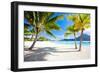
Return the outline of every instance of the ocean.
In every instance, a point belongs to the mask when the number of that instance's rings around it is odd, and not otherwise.
[[[76,43],[73,41],[52,41],[53,43],[62,44],[72,45]],[[90,41],[82,41],[82,45],[85,46],[89,46],[90,45]],[[81,44],[80,43],[80,41],[76,41],[77,45]]]

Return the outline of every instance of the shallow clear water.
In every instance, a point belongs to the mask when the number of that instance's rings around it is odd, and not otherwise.
[[[51,41],[54,43],[61,44],[74,45],[76,43],[73,41]],[[90,41],[82,41],[82,46],[90,46]],[[80,43],[80,41],[75,42],[77,43],[78,46]]]

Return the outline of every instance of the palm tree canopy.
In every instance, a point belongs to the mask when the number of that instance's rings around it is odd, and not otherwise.
[[[74,26],[76,27],[76,28],[81,30],[84,29],[82,30],[89,28],[90,28],[90,15],[88,14],[79,14],[78,17],[77,21],[80,22]]]
[[[52,30],[60,30],[60,28],[56,23],[56,21],[63,18],[63,15],[55,16],[54,18],[54,13],[52,12],[25,12],[24,16],[33,27],[37,27],[36,28],[38,32],[38,33],[42,31],[44,31],[48,34],[54,37],[55,37],[51,31]]]
[[[70,20],[74,21],[75,28],[73,28],[77,30],[81,29],[79,30],[84,29],[90,28],[90,14],[75,14],[73,15],[69,15],[67,18]]]
[[[66,30],[67,30],[64,35],[65,36],[67,36],[75,33],[79,31],[80,30],[76,30],[74,25],[70,25],[72,26],[68,26]]]

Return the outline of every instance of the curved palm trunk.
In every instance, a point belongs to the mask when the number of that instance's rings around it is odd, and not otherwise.
[[[28,49],[31,50],[32,50],[32,47],[33,49],[37,40],[38,35],[37,33],[32,44],[30,48]]]
[[[38,17],[37,16],[38,14],[33,12],[33,16],[35,20],[33,23],[34,25],[35,23],[35,30],[36,34],[33,42],[30,48],[29,49],[29,50],[33,50],[31,49],[34,48],[36,42],[38,37],[38,31],[37,26],[38,20],[37,22]],[[32,40],[33,37],[33,33],[31,38]]]
[[[76,34],[74,32],[74,37],[75,41],[74,39],[75,43],[75,49],[77,49],[76,37]]]
[[[81,32],[80,43],[79,47],[79,51],[81,51],[82,46],[82,42],[83,34],[83,29]]]

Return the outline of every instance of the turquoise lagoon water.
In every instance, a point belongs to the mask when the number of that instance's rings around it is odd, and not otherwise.
[[[54,43],[61,44],[74,45],[76,43],[73,41],[51,41]],[[82,41],[82,46],[88,47],[89,45],[90,47],[90,41]],[[80,41],[76,41],[77,45],[81,44],[80,43]]]

